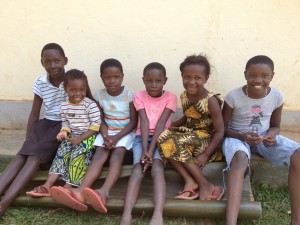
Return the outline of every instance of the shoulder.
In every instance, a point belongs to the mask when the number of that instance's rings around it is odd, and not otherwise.
[[[164,94],[166,96],[164,97],[168,99],[177,101],[177,96],[173,93],[169,91],[165,91]]]
[[[36,84],[39,83],[47,83],[48,79],[48,77],[47,73],[44,73],[40,75],[36,78],[34,83]]]
[[[221,107],[222,106],[224,102],[224,100],[220,93],[214,94],[213,92],[209,92],[208,95],[208,101],[209,103],[212,102],[218,103]]]

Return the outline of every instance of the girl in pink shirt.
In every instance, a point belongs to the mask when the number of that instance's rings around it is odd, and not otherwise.
[[[144,68],[143,75],[143,79],[146,89],[135,93],[133,102],[138,113],[139,121],[138,127],[136,133],[137,134],[133,146],[133,158],[134,158],[132,175],[130,177],[126,193],[124,210],[121,223],[122,225],[131,224],[132,210],[136,202],[140,188],[141,182],[147,169],[152,166],[151,171],[153,182],[153,194],[154,210],[152,218],[149,224],[156,225],[163,224],[163,216],[162,216],[165,199],[166,189],[164,174],[164,164],[157,148],[156,141],[161,132],[169,127],[171,123],[170,117],[171,113],[175,112],[177,107],[177,97],[170,92],[162,90],[167,80],[165,67],[159,63],[155,62],[149,64]]]

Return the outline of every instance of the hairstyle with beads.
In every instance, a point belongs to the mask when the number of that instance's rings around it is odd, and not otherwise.
[[[247,63],[246,64],[245,70],[247,71],[251,65],[256,64],[265,64],[269,65],[272,70],[273,73],[274,71],[274,64],[272,60],[272,58],[271,60],[268,56],[262,55],[259,55],[255,56],[249,59]]]
[[[43,52],[46,50],[55,49],[59,51],[64,58],[65,56],[65,54],[63,49],[59,44],[53,43],[49,43],[45,45],[42,49],[41,53],[41,57],[43,57]]]
[[[113,58],[110,58],[105,60],[101,63],[100,68],[100,73],[103,74],[104,69],[111,67],[117,67],[121,72],[123,75],[123,69],[122,65],[118,60]]]
[[[143,75],[145,75],[145,73],[149,70],[156,69],[161,70],[164,76],[166,77],[166,71],[165,67],[161,64],[157,62],[151,62],[153,63],[148,63],[150,64],[146,65],[143,71]]]
[[[66,89],[67,88],[69,81],[74,80],[84,80],[86,83],[86,96],[96,102],[96,101],[93,97],[89,86],[87,77],[84,72],[76,69],[72,69],[68,71],[67,71],[64,76],[64,83],[63,81],[64,89]]]
[[[200,55],[195,55],[187,56],[183,62],[181,63],[179,69],[180,67],[181,74],[183,71],[185,66],[192,65],[200,65],[205,67],[205,71],[207,76],[209,77],[210,73],[210,64],[207,59],[204,55],[198,54]]]

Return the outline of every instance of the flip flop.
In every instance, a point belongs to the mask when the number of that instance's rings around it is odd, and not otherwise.
[[[211,196],[208,196],[203,199],[204,200],[221,200],[223,196],[225,191],[223,187],[219,186],[214,186],[214,189]]]
[[[26,195],[32,197],[49,197],[51,196],[49,190],[43,186],[40,186],[36,187],[31,191],[26,192]]]
[[[83,191],[83,195],[86,202],[87,202],[93,207],[95,211],[105,214],[107,213],[107,209],[103,202],[102,198],[100,194],[94,190],[90,188],[85,188]]]
[[[199,193],[198,193],[193,190],[185,190],[180,192],[182,193],[174,198],[176,199],[183,200],[193,200],[199,198]],[[189,196],[184,196],[184,193],[189,193]]]
[[[58,202],[69,207],[78,211],[87,211],[88,208],[87,205],[79,201],[70,189],[55,186],[50,189],[51,197]]]

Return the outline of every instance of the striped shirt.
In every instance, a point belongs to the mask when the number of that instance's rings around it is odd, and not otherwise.
[[[88,129],[96,131],[99,131],[101,121],[100,116],[100,112],[98,107],[95,102],[90,99],[86,97],[81,102],[77,104],[73,104],[68,101],[61,104],[62,129],[60,130],[65,130],[72,134],[72,136],[75,136],[80,135],[88,130]]]
[[[130,110],[129,103],[133,101],[134,91],[125,86],[124,87],[123,92],[118,96],[112,96],[108,94],[106,89],[99,90],[95,95],[95,99],[99,101],[100,106],[103,110],[104,114],[104,118],[105,122],[108,127],[109,130],[115,130],[119,131],[123,129],[125,126],[129,124],[130,120]]]
[[[44,108],[45,113],[44,118],[55,121],[61,121],[60,110],[60,106],[62,102],[66,101],[67,97],[67,95],[65,91],[64,90],[63,83],[60,84],[59,87],[56,87],[51,84],[49,79],[49,75],[46,73],[36,79],[32,89],[35,95],[36,94],[37,95],[43,100]]]

